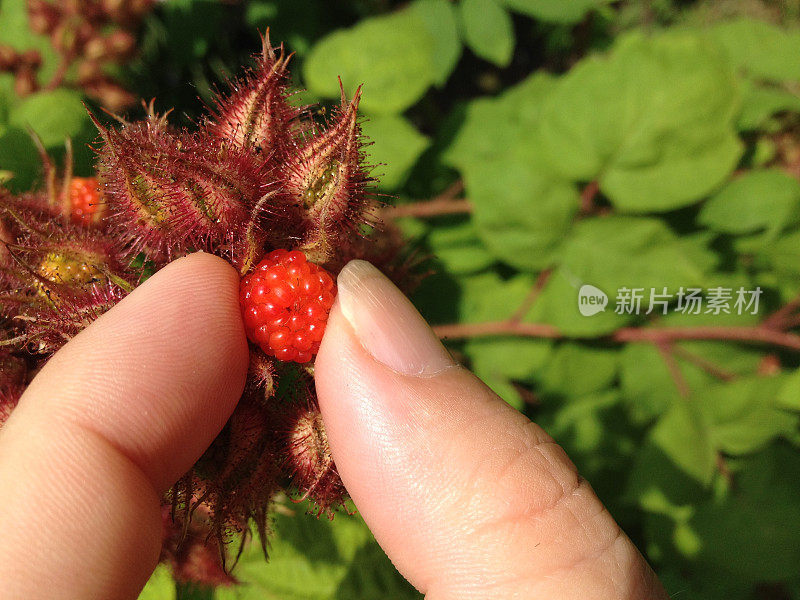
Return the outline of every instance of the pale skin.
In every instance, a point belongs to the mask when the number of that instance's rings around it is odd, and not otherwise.
[[[456,365],[409,302],[368,264],[358,261],[349,265],[339,277],[339,293],[316,364],[316,380],[323,416],[339,471],[359,511],[398,570],[430,600],[559,599],[662,599],[667,597],[651,569],[559,447],[543,430],[509,407],[468,371]],[[193,464],[223,426],[244,387],[248,350],[238,304],[238,275],[226,262],[210,255],[196,254],[168,265],[58,352],[32,383],[0,435],[0,599],[135,599],[157,563],[161,536],[159,500],[164,490]]]

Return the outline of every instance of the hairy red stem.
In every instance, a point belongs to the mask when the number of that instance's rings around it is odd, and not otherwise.
[[[668,327],[648,328],[624,327],[605,337],[614,342],[624,343],[629,342],[667,343],[688,340],[713,340],[772,345],[800,352],[800,335],[789,333],[760,326],[752,327],[727,327],[700,326],[696,327]],[[453,324],[435,326],[434,330],[441,338],[452,339],[462,339],[476,337],[513,336],[560,339],[580,339],[581,336],[566,336],[554,326],[543,323],[520,323],[509,321]]]

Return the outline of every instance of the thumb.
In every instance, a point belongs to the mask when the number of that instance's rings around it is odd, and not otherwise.
[[[667,597],[653,573],[561,449],[543,430],[507,405],[473,375],[456,364],[409,301],[369,263],[354,260],[339,274],[339,293],[315,367],[319,399],[334,458],[347,489],[376,538],[403,575],[431,600],[537,598],[611,598],[619,600]]]

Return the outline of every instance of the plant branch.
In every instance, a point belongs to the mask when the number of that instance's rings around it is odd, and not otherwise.
[[[458,323],[434,326],[434,331],[440,338],[449,339],[461,339],[478,337],[515,336],[541,338],[560,338],[564,337],[556,327],[543,323],[516,323],[509,321],[500,321],[498,322],[470,323]]]
[[[466,214],[472,212],[472,206],[468,199],[434,199],[388,207],[382,209],[383,216],[388,218],[409,217],[426,218],[456,214]]]
[[[794,314],[800,307],[800,295],[796,296],[796,297],[766,318],[762,325],[767,328],[776,329],[784,328],[788,322],[797,320],[798,315]]]
[[[65,53],[60,55],[59,61],[56,69],[47,84],[45,85],[44,90],[51,91],[56,89],[63,84],[65,78],[70,66],[74,59],[71,53]]]
[[[725,381],[729,381],[736,378],[736,374],[705,358],[678,346],[673,346],[672,351],[675,355],[693,364],[712,376]]]
[[[540,272],[532,288],[515,313],[510,317],[509,322],[514,323],[519,323],[532,308],[552,273],[552,269],[546,269]]]
[[[751,327],[729,327],[699,326],[697,327],[653,328],[623,328],[612,334],[612,340],[619,342],[653,342],[666,341],[673,342],[683,340],[708,340],[731,341],[769,345],[783,347],[791,350],[800,351],[800,336],[790,333],[761,326]]]
[[[595,199],[599,191],[599,183],[596,179],[587,184],[581,192],[580,205],[580,210],[581,214],[586,215],[592,214],[595,209]]]
[[[678,363],[673,353],[673,343],[666,341],[655,342],[655,346],[661,355],[668,369],[680,396],[684,398],[688,398],[690,394],[690,388],[686,379],[682,372]]]
[[[394,206],[389,206],[382,209],[381,214],[386,218],[410,217],[425,218],[455,214],[465,214],[472,211],[472,204],[466,199],[457,197],[463,193],[464,189],[462,180],[457,180],[440,194],[430,199]]]
[[[622,327],[604,338],[613,342],[622,343],[635,342],[658,343],[671,343],[684,340],[715,340],[767,345],[780,347],[800,352],[800,335],[759,326],[751,327],[729,327],[699,326],[697,327]],[[478,337],[514,336],[559,339],[581,339],[583,336],[570,336],[562,334],[555,326],[543,323],[525,323],[508,321],[477,323],[460,323],[436,326],[434,330],[440,337],[450,339],[460,339]]]
[[[670,373],[679,394],[684,400],[688,399],[691,394],[691,389],[676,359],[676,349],[672,342],[656,342],[655,345],[662,357]],[[732,477],[725,458],[721,451],[716,451],[716,467],[720,474],[730,483],[732,483]]]

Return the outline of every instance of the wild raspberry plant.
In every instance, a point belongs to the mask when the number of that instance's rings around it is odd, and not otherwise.
[[[238,532],[248,533],[253,524],[266,548],[269,507],[279,492],[316,503],[318,514],[330,514],[343,505],[346,493],[331,456],[314,389],[313,362],[335,294],[335,274],[352,258],[366,258],[399,275],[399,236],[384,228],[376,236],[375,199],[371,196],[357,111],[360,91],[349,101],[344,97],[324,127],[314,121],[311,107],[292,107],[287,82],[288,56],[271,46],[267,35],[255,67],[231,85],[195,132],[175,127],[150,104],[145,119],[109,128],[93,117],[99,132],[97,179],[72,177],[69,145],[65,170],[59,174],[42,150],[45,180],[40,190],[16,196],[0,189],[0,426],[9,415],[27,383],[51,354],[127,295],[150,274],[183,255],[201,250],[226,258],[240,273],[243,316],[251,345],[251,362],[245,390],[224,430],[195,465],[166,495],[163,560],[172,565],[176,579],[215,585],[235,582],[225,568],[226,543]]]

